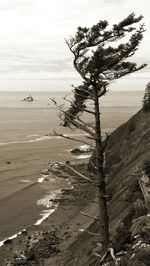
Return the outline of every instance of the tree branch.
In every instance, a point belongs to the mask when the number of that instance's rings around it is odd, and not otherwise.
[[[89,232],[90,235],[99,236],[101,235],[96,233],[91,232],[88,230],[86,230],[88,234]]]
[[[86,122],[85,122],[78,116],[75,118],[84,125],[88,127],[93,129],[95,132],[95,127]]]
[[[74,173],[83,179],[87,181],[88,181],[96,186],[99,186],[99,184],[100,183],[96,182],[90,178],[77,171],[73,168],[71,166],[67,165],[67,168],[74,172]]]
[[[85,95],[82,95],[82,94],[78,93],[73,90],[73,92],[76,96],[83,98],[85,102],[85,97],[87,99],[93,100],[93,98],[92,96],[91,93],[88,93],[88,95],[85,96]],[[89,95],[89,96],[88,96]]]
[[[94,217],[94,216],[88,214],[81,211],[80,212],[81,214],[85,216],[95,220],[95,221],[99,221],[98,217]]]
[[[60,120],[61,118],[63,121],[62,114],[64,114],[65,115],[71,124],[75,126],[77,128],[82,130],[87,133],[93,137],[95,137],[94,131],[93,133],[89,128],[86,128],[88,127],[84,124],[82,124],[74,120],[74,116],[73,115],[68,113],[68,112],[63,110],[62,107],[63,106],[65,105],[63,105],[59,106],[54,98],[50,98],[54,103],[57,107],[60,112]],[[70,118],[71,116],[72,118],[72,119]]]
[[[75,127],[84,131],[90,135],[94,138],[95,136],[94,132],[92,132],[89,128],[88,129],[86,125],[83,125],[77,122],[78,121],[72,121],[74,120],[71,121],[70,119],[70,123],[75,126]]]
[[[54,129],[53,133],[54,132],[53,136],[56,136],[71,140],[78,142],[83,144],[83,143],[87,145],[89,145],[91,144],[83,140],[79,140],[68,136],[64,134],[61,134],[57,133]]]

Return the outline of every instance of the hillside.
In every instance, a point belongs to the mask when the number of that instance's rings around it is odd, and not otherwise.
[[[143,167],[144,163],[148,160],[150,164],[150,112],[144,113],[142,109],[128,121],[117,129],[111,136],[107,148],[107,156],[108,172],[110,176],[108,182],[109,186],[109,190],[112,191],[113,195],[112,199],[109,205],[110,207],[110,218],[111,224],[110,226],[113,233],[119,221],[119,215],[123,216],[126,212],[126,210],[129,206],[128,198],[131,190],[134,189],[134,185],[137,180],[135,173],[136,167]],[[133,202],[133,193],[129,196],[131,196]]]
[[[132,265],[138,266],[143,265],[149,265],[150,257],[150,238],[147,234],[150,236],[150,218],[146,216],[146,220],[140,220],[141,223],[139,231],[142,229],[145,234],[144,239],[142,234],[139,239],[134,241],[133,234],[135,234],[134,229],[134,220],[142,216],[145,219],[147,212],[141,191],[137,179],[135,172],[136,167],[143,167],[146,161],[150,167],[150,112],[145,113],[141,110],[111,134],[106,152],[107,172],[108,178],[107,182],[108,192],[112,194],[112,197],[108,204],[110,224],[110,230],[112,242],[116,252],[124,251],[126,255],[121,261],[121,265],[127,266]],[[95,259],[90,249],[95,247],[95,243],[98,238],[88,234],[85,231],[72,246],[69,251],[70,255],[67,259],[65,265],[91,265],[89,266],[99,265],[98,259]],[[132,249],[137,241],[146,242],[148,251],[141,249],[141,253],[137,250]],[[92,223],[89,229],[92,232],[98,233],[98,224]],[[137,252],[139,257],[137,259],[133,252],[133,251]],[[132,259],[130,264],[129,259],[133,256],[134,261]],[[74,263],[76,257],[78,264]],[[145,222],[147,227],[145,230]],[[139,249],[140,246],[136,245]]]

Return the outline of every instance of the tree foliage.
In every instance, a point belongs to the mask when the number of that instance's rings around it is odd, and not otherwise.
[[[74,88],[74,93],[75,97],[73,106],[68,110],[68,118],[70,114],[76,116],[79,112],[85,108],[85,102],[89,97],[88,91],[90,91],[96,83],[98,90],[99,97],[103,96],[107,92],[107,87],[112,80],[118,79],[128,74],[132,73],[141,69],[147,65],[144,64],[139,66],[134,62],[126,59],[130,58],[135,53],[143,37],[144,28],[144,24],[140,24],[136,29],[135,24],[141,21],[143,17],[141,16],[137,17],[136,18],[134,12],[127,17],[119,23],[114,25],[110,28],[106,20],[100,21],[95,25],[90,28],[84,27],[78,27],[77,31],[74,37],[70,37],[66,42],[68,46],[74,57],[73,63],[75,68],[82,78],[84,83],[78,87]],[[66,126],[69,122],[66,115],[64,125]]]

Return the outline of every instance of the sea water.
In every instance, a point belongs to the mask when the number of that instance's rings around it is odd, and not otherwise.
[[[27,91],[16,91],[18,92],[13,91],[9,92],[10,91],[0,91],[0,108],[28,108],[26,109],[35,108],[42,108],[55,107],[50,99],[50,98],[54,98],[60,103],[65,102],[65,106],[70,104],[64,101],[63,97],[69,94],[70,95],[74,95],[70,92],[66,91],[40,91],[42,92],[36,91],[31,92]],[[101,98],[102,105],[103,107],[128,106],[132,107],[135,106],[141,106],[144,92],[143,91],[139,91],[133,90],[135,91],[108,91],[106,95]],[[28,102],[22,101],[23,99],[29,95],[29,94],[33,96],[34,100],[33,102]]]
[[[62,121],[59,118],[59,112],[50,98],[54,98],[59,104],[64,104],[66,108],[69,107],[69,102],[64,101],[64,96],[68,94],[68,92],[61,91],[61,92],[56,91],[42,92],[30,92],[34,100],[33,102],[26,102],[22,100],[29,95],[29,92],[8,92],[0,91],[0,137],[1,135],[0,143],[8,141],[24,141],[31,140],[32,138],[26,138],[29,136],[33,136],[33,139],[36,138],[41,137],[41,135],[50,133],[53,129],[57,129]],[[115,128],[125,121],[142,107],[142,100],[144,92],[140,91],[109,91],[106,95],[101,98],[102,127],[105,131],[105,129]],[[62,129],[62,132],[65,133],[66,129]],[[70,100],[73,96],[70,94]]]

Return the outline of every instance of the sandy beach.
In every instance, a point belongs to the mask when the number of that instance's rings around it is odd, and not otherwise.
[[[91,220],[80,213],[80,211],[90,212],[91,214],[96,215],[98,205],[90,200],[96,198],[95,187],[91,188],[88,183],[81,178],[77,178],[76,175],[71,172],[62,166],[60,166],[56,171],[57,176],[60,183],[65,184],[67,178],[69,178],[71,183],[71,187],[67,187],[62,190],[62,194],[59,200],[53,202],[55,206],[58,205],[58,207],[55,212],[39,225],[33,225],[27,228],[19,233],[17,238],[10,240],[3,245],[2,245],[0,249],[1,263],[2,266],[9,265],[11,260],[12,265],[18,265],[16,259],[19,254],[25,253],[29,259],[29,262],[25,262],[23,256],[17,261],[23,265],[30,265],[30,258],[35,256],[34,262],[31,258],[32,265],[66,265],[66,262],[61,260],[61,254],[66,254],[66,260],[67,258],[67,249],[77,238],[84,230],[88,228],[91,223]],[[74,168],[79,170],[81,168],[83,172],[86,168],[86,164],[73,164]],[[43,185],[51,186],[51,180],[45,181]],[[50,251],[53,255],[49,259],[47,255]],[[61,253],[59,254],[60,250],[54,247],[59,244],[59,248],[61,249]],[[80,186],[78,185],[80,181]],[[41,249],[41,254],[39,253]],[[43,263],[43,258],[45,262]]]

